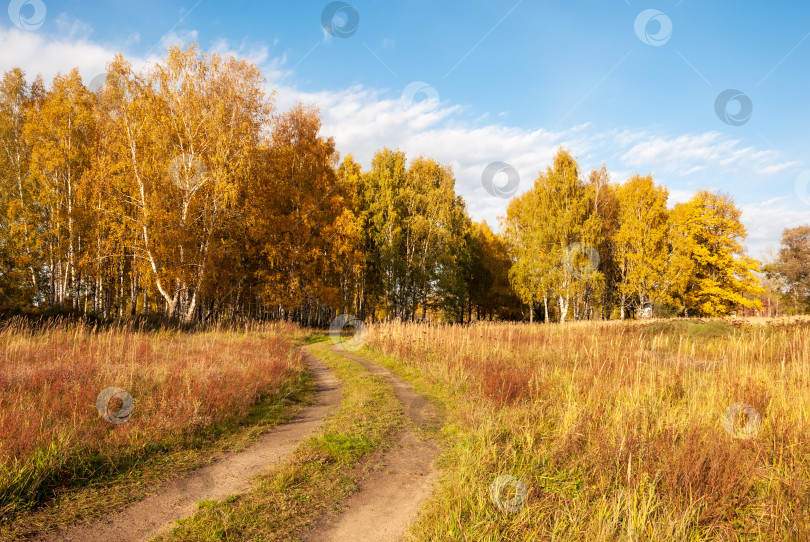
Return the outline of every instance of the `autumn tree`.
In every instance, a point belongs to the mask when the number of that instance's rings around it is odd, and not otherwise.
[[[340,286],[347,270],[346,265],[351,268],[355,261],[356,223],[351,207],[353,185],[341,182],[336,172],[338,156],[333,139],[320,136],[321,123],[318,109],[299,104],[275,118],[269,146],[262,151],[262,165],[255,175],[247,200],[252,241],[260,244],[264,263],[257,271],[264,285],[265,293],[271,303],[279,304],[288,311],[294,308],[301,311],[304,321],[314,322],[320,308],[345,306]]]
[[[553,285],[553,277],[552,272],[555,264],[548,255],[550,243],[548,242],[549,232],[537,211],[539,207],[536,190],[530,190],[511,200],[505,217],[501,221],[505,238],[513,264],[508,272],[511,285],[520,300],[529,305],[529,320],[533,323],[535,303],[543,299],[545,322],[549,322],[549,299]]]
[[[519,309],[519,300],[512,289],[509,280],[509,272],[512,265],[505,240],[491,229],[486,221],[472,223],[469,236],[471,269],[469,284],[471,306],[475,308],[477,319],[513,318]]]
[[[90,167],[95,131],[92,96],[82,83],[78,70],[74,69],[68,75],[57,75],[51,87],[40,100],[35,100],[32,105],[36,121],[25,123],[25,138],[30,141],[30,168],[34,185],[39,191],[39,200],[45,212],[45,223],[42,233],[50,277],[49,292],[51,303],[64,306],[69,298],[73,308],[78,308],[79,282],[80,277],[77,262],[83,239],[82,207],[78,203]]]
[[[363,216],[368,232],[370,242],[367,267],[371,270],[369,278],[373,281],[366,294],[378,298],[382,303],[388,316],[397,315],[401,312],[402,300],[402,293],[399,287],[403,271],[401,258],[403,239],[402,220],[406,214],[398,194],[399,188],[405,184],[406,170],[406,162],[405,153],[384,148],[376,152],[372,158],[371,167],[364,177],[360,212]],[[372,300],[372,305],[377,306],[377,302]]]
[[[473,232],[473,224],[467,213],[463,202],[459,196],[458,201],[457,212],[449,225],[446,249],[436,282],[435,290],[431,289],[432,305],[439,309],[444,320],[462,323],[472,319],[473,299],[476,275],[480,272],[480,247],[476,242]]]
[[[4,307],[41,302],[49,306],[65,306],[109,317],[153,311],[184,320],[241,315],[253,318],[282,317],[322,325],[337,310],[374,314],[380,305],[390,317],[410,319],[442,304],[439,283],[459,269],[469,220],[463,200],[456,195],[452,168],[422,156],[406,167],[404,153],[382,150],[367,174],[350,157],[341,164],[332,138],[322,136],[318,109],[301,104],[273,116],[273,96],[264,92],[264,81],[255,65],[231,57],[207,56],[195,44],[186,49],[172,48],[165,59],[137,70],[119,54],[108,66],[105,83],[89,92],[76,71],[57,76],[48,90],[39,80],[27,86],[20,69],[6,73],[0,92],[0,220],[0,285]]]
[[[612,184],[605,164],[598,170],[592,170],[588,178],[592,200],[592,212],[598,218],[600,223],[599,242],[596,248],[600,257],[599,270],[602,275],[602,282],[601,297],[598,302],[601,309],[601,318],[606,320],[611,318],[616,301],[620,279],[620,272],[617,255],[616,236],[619,226],[619,202],[616,190]]]
[[[782,286],[784,293],[796,313],[810,311],[810,225],[804,225],[793,228],[786,228],[782,233],[777,259],[766,269],[770,278],[777,279]]]
[[[512,271],[513,285],[521,298],[533,304],[536,299],[543,298],[548,322],[549,295],[552,291],[558,303],[560,323],[565,321],[573,300],[584,292],[587,287],[602,280],[598,267],[600,258],[597,249],[601,227],[599,218],[592,212],[593,189],[581,179],[578,163],[567,150],[560,149],[555,156],[552,165],[539,174],[532,190],[510,203],[504,225],[515,262]]]
[[[461,226],[466,210],[462,200],[455,195],[455,180],[451,168],[426,157],[417,157],[408,166],[404,152],[384,148],[374,154],[370,170],[364,175],[357,213],[365,231],[366,261],[364,265],[368,277],[366,295],[378,299],[383,306],[387,317],[408,320],[415,318],[420,306],[422,319],[426,316],[439,274],[452,267],[457,255],[455,249],[466,230]]]
[[[363,228],[363,222],[357,213],[360,203],[363,173],[361,166],[351,154],[345,157],[337,171],[337,181],[341,191],[345,195],[342,221],[343,219],[344,242],[339,245],[336,254],[339,270],[340,289],[342,293],[342,304],[341,313],[357,314],[360,319],[365,319],[367,308],[365,304],[366,270],[364,266],[364,249],[367,245],[367,237]]]
[[[91,92],[75,70],[55,78],[47,89],[40,77],[28,85],[21,70],[9,70],[0,83],[0,307],[61,307],[112,318],[154,312],[187,321],[212,318],[286,318],[317,325],[327,324],[339,310],[364,318],[469,320],[513,317],[527,308],[531,322],[542,304],[544,321],[611,317],[618,294],[622,312],[649,299],[681,304],[686,315],[723,315],[740,306],[757,306],[756,262],[744,254],[745,230],[731,198],[705,192],[668,212],[666,188],[656,186],[651,177],[635,176],[619,187],[611,184],[606,165],[584,177],[571,153],[561,148],[530,190],[510,202],[499,234],[470,218],[464,200],[456,194],[453,168],[424,155],[407,162],[405,152],[383,148],[376,153],[367,172],[350,155],[341,162],[333,139],[323,134],[319,110],[301,103],[279,114],[258,68],[244,60],[205,54],[194,44],[186,49],[171,48],[166,58],[137,70],[120,55],[109,64],[105,83]],[[807,305],[805,230],[787,230],[779,260],[767,271],[798,305]]]
[[[0,233],[0,306],[6,305],[12,307],[29,303],[36,298],[41,281],[40,237],[37,232],[42,223],[42,218],[38,195],[30,170],[31,143],[23,133],[31,111],[31,103],[42,82],[37,82],[33,87],[27,84],[22,69],[13,69],[4,75],[0,84]]]
[[[681,269],[679,277],[673,281],[672,296],[679,300],[686,316],[721,316],[729,314],[738,306],[761,308],[760,301],[749,297],[761,291],[754,273],[758,268],[758,263],[745,254],[744,243],[746,230],[740,219],[742,213],[729,196],[701,190],[688,202],[676,205],[672,212],[671,241],[673,245],[673,266]]]
[[[149,67],[144,73],[134,73],[129,65],[120,58],[110,66],[108,82],[120,98],[110,103],[107,128],[117,133],[121,196],[132,202],[134,213],[129,216],[139,231],[139,254],[149,265],[155,285],[170,315],[190,320],[196,310],[202,287],[211,271],[211,257],[218,249],[217,244],[231,225],[229,219],[242,183],[251,169],[251,159],[263,136],[272,104],[263,91],[261,74],[254,65],[230,57],[208,56],[192,46],[185,50],[171,48],[165,62]]]
[[[406,218],[404,236],[404,268],[405,272],[403,288],[407,302],[402,319],[413,318],[420,303],[422,308],[422,318],[426,317],[427,307],[433,284],[442,268],[453,265],[454,244],[458,244],[465,234],[469,223],[464,202],[455,194],[455,178],[450,166],[440,164],[431,158],[421,156],[412,160],[408,168],[405,186],[400,191]]]
[[[615,233],[615,259],[618,264],[621,317],[624,318],[628,300],[634,310],[638,310],[646,300],[657,301],[664,295],[666,288],[664,277],[668,258],[668,213],[667,206],[668,190],[664,187],[656,186],[651,175],[643,177],[636,175],[617,188],[618,204],[618,229]]]

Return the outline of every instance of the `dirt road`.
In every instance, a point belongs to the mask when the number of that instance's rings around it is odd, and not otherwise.
[[[392,541],[401,539],[407,528],[417,517],[422,504],[426,501],[438,476],[434,463],[439,451],[437,444],[431,440],[422,440],[414,430],[408,428],[399,435],[397,444],[383,456],[380,462],[362,484],[359,491],[347,499],[340,514],[325,519],[303,539],[311,542],[332,541]],[[335,350],[360,364],[370,372],[383,378],[391,384],[397,397],[403,404],[410,420],[417,426],[436,426],[438,414],[413,390],[412,386],[380,366],[348,353],[336,346]]]

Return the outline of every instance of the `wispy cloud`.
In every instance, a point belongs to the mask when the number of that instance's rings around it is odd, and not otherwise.
[[[624,141],[633,143],[631,148],[622,154],[621,158],[626,164],[643,170],[652,169],[664,173],[676,173],[687,175],[713,168],[733,169],[742,171],[753,172],[759,175],[768,176],[798,165],[798,162],[786,162],[775,150],[760,150],[750,146],[745,146],[738,140],[730,138],[718,132],[712,131],[698,134],[687,134],[675,136],[638,134],[623,134]]]
[[[154,54],[159,57],[162,51],[166,50],[172,46],[178,46],[183,47],[198,42],[199,38],[198,32],[195,30],[186,30],[182,31],[170,31],[161,38],[160,47],[154,50]]]

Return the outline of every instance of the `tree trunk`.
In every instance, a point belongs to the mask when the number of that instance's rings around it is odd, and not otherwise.
[[[568,309],[570,304],[570,298],[563,295],[559,295],[560,319],[560,324],[564,323],[567,316]]]

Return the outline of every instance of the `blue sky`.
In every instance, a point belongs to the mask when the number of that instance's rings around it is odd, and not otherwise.
[[[729,192],[743,211],[751,255],[760,257],[764,248],[777,246],[782,228],[810,222],[810,1],[731,2],[608,0],[590,1],[409,1],[357,0],[337,8],[328,32],[321,25],[327,1],[217,3],[212,0],[119,2],[97,1],[12,0],[0,26],[0,71],[19,65],[32,75],[40,71],[47,78],[78,65],[88,81],[104,71],[104,64],[118,51],[140,64],[158,59],[170,44],[199,43],[205,50],[248,57],[261,67],[271,88],[278,88],[277,105],[281,110],[300,100],[320,106],[324,119],[324,134],[334,136],[341,154],[353,153],[366,167],[374,151],[384,145],[403,149],[411,156],[430,154],[454,167],[458,191],[467,199],[472,217],[496,225],[509,200],[485,191],[480,176],[490,162],[506,162],[520,173],[518,193],[527,189],[561,144],[577,155],[584,170],[606,163],[615,183],[635,173],[651,173],[671,190],[670,202],[685,201],[699,187]],[[738,98],[717,105],[718,96],[732,88]]]

